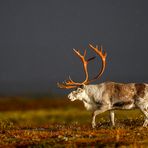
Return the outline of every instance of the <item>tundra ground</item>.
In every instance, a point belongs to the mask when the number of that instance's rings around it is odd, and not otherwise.
[[[139,110],[123,111],[116,111],[116,122],[117,126],[112,128],[110,125],[109,116],[108,112],[102,114],[97,117],[97,127],[94,129],[91,128],[91,112],[86,111],[82,103],[78,101],[72,102],[65,98],[53,99],[44,98],[36,99],[26,99],[18,97],[11,98],[1,98],[0,101],[0,147],[51,147],[128,147],[148,147],[148,128],[143,128],[142,125],[144,120],[144,116],[142,114]]]

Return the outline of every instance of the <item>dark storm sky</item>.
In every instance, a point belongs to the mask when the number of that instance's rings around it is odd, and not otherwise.
[[[75,0],[24,0],[1,0],[0,3],[0,93],[41,92],[55,91],[62,92],[66,90],[56,89],[56,82],[61,82],[66,79],[69,74],[74,80],[83,80],[84,78],[80,61],[73,53],[72,48],[80,49],[87,48],[89,43],[95,44],[102,44],[105,48],[108,54],[107,61],[107,68],[102,78],[96,83],[108,80],[123,82],[148,82],[148,69],[147,65],[148,61],[148,1],[144,0],[93,0],[83,0],[79,1]],[[95,59],[95,63],[91,62],[89,66],[89,71],[91,71],[91,76],[96,74],[98,67]],[[88,57],[93,55],[93,53],[89,53]]]

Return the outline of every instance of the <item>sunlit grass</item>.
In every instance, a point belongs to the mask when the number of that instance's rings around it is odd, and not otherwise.
[[[91,124],[91,120],[92,116],[91,117],[91,112],[87,111],[84,109],[75,108],[73,107],[74,108],[69,108],[63,109],[59,108],[55,109],[40,109],[36,110],[20,111],[9,111],[1,112],[0,115],[0,121],[8,121],[13,122],[13,124],[19,127],[25,127],[26,125],[30,127],[31,126],[41,126],[42,124],[55,123],[64,123],[68,124],[72,123],[87,124]],[[138,118],[141,122],[143,119],[144,121],[143,116],[139,110],[133,110],[127,111],[117,110],[119,111],[115,111],[116,118],[116,122],[118,123],[121,121],[126,120],[130,121],[131,120],[138,120]],[[99,123],[106,122],[110,122],[109,119],[109,112],[105,112],[97,116],[97,120],[95,120]]]
[[[0,144],[4,147],[27,147],[31,146],[50,147],[90,147],[94,146],[99,147],[112,147],[123,146],[136,147],[147,146],[148,142],[148,128],[141,128],[144,121],[144,117],[142,113],[138,110],[134,110],[126,111],[119,110],[115,112],[116,116],[116,127],[110,126],[109,113],[110,112],[106,112],[97,116],[97,125],[96,129],[91,129],[91,119],[92,117],[91,112],[85,110],[85,109],[80,102],[73,103],[66,100],[50,100],[48,107],[47,100],[43,103],[45,107],[41,104],[41,99],[39,104],[40,108],[37,107],[38,102],[35,102],[35,108],[34,108],[34,103],[28,100],[29,108],[27,105],[27,101],[20,101],[20,104],[25,102],[26,107],[21,110],[21,108],[11,108],[11,110],[0,111]],[[38,101],[37,99],[33,101]]]

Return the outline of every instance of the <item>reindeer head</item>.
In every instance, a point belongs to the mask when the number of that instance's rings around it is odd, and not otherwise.
[[[85,91],[85,90],[84,86],[85,87],[84,85],[82,89],[82,87],[78,87],[76,90],[71,92],[68,96],[68,98],[72,101],[78,100],[82,101],[82,99],[87,97],[87,95]]]
[[[76,90],[71,92],[68,96],[68,98],[72,101],[77,100],[81,100],[87,97],[87,94],[85,90],[85,85],[86,85],[98,79],[103,73],[105,69],[106,63],[106,58],[107,54],[105,51],[103,54],[103,50],[101,45],[100,49],[99,51],[98,46],[95,47],[90,44],[89,43],[89,47],[100,57],[101,57],[102,63],[101,69],[97,75],[93,78],[89,80],[89,77],[87,68],[89,61],[93,60],[96,57],[92,57],[86,60],[85,58],[86,54],[86,50],[85,49],[83,56],[80,52],[80,51],[73,49],[75,53],[80,59],[82,61],[85,74],[86,79],[82,82],[77,82],[73,81],[69,76],[69,80],[66,81],[62,83],[57,83],[58,87],[60,88],[69,89],[73,88],[77,88]]]

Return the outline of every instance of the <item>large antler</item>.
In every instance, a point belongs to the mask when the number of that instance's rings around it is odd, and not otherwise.
[[[103,54],[103,50],[102,46],[100,46],[100,50],[99,51],[98,46],[95,47],[90,44],[89,45],[91,48],[91,50],[92,48],[94,52],[101,57],[102,63],[101,69],[98,74],[98,75],[94,77],[94,78],[89,81],[89,83],[96,80],[96,79],[100,78],[100,77],[103,73],[105,69],[106,65],[106,60],[107,54],[105,51]]]
[[[95,57],[90,58],[87,60],[85,60],[86,52],[86,50],[85,50],[83,55],[81,55],[80,51],[73,49],[75,53],[81,60],[82,61],[85,74],[85,78],[86,77],[84,81],[80,83],[73,81],[70,77],[69,75],[69,80],[66,81],[61,84],[60,83],[56,84],[59,86],[57,87],[69,89],[71,88],[74,88],[78,86],[80,86],[87,83],[88,81],[88,76],[89,78],[88,73],[87,66],[89,61],[93,60]]]
[[[100,71],[99,71],[98,75],[93,78],[94,79],[89,80],[88,72],[87,68],[88,62],[94,59],[95,57],[90,58],[87,60],[85,60],[86,52],[86,50],[85,50],[83,55],[81,55],[81,53],[77,50],[73,49],[75,53],[81,60],[82,61],[85,74],[86,79],[82,82],[80,83],[73,81],[69,76],[69,80],[66,81],[60,84],[61,83],[57,83],[58,87],[63,88],[64,88],[68,89],[77,87],[85,84],[89,84],[90,82],[94,81],[100,77],[103,73],[105,69],[106,63],[106,58],[107,54],[105,51],[103,54],[103,50],[101,45],[100,50],[98,50],[98,46],[94,47],[90,44],[89,45],[94,52],[101,57],[102,62],[102,66]]]

